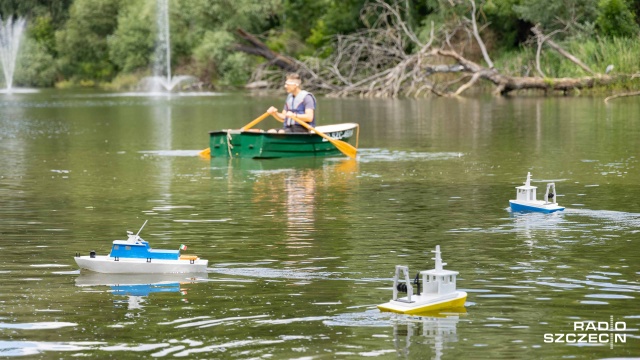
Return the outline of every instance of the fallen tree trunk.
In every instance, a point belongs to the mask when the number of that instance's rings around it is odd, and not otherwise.
[[[607,75],[577,78],[551,78],[529,77],[516,77],[502,74],[494,69],[485,68],[476,63],[469,60],[454,51],[438,50],[435,52],[439,55],[455,59],[457,63],[461,65],[464,71],[474,74],[475,79],[474,82],[479,78],[487,80],[496,85],[495,93],[505,95],[513,91],[529,89],[537,89],[547,91],[561,91],[565,92],[569,90],[591,88],[596,85],[603,85],[608,84],[614,81],[613,77]],[[453,94],[460,95],[467,87],[461,88]]]
[[[265,44],[256,37],[242,29],[238,28],[235,32],[243,39],[250,44],[248,45],[236,44],[232,50],[243,52],[254,55],[260,56],[268,60],[272,64],[288,72],[293,72],[298,70],[298,66],[295,60],[286,56],[277,53],[268,48]]]
[[[238,34],[252,46],[236,46],[237,50],[261,56],[280,69],[299,72],[305,80],[305,88],[311,91],[321,91],[329,96],[342,97],[350,96],[377,97],[419,96],[428,92],[440,96],[459,96],[484,79],[495,86],[494,94],[505,96],[515,91],[523,90],[562,91],[565,95],[568,91],[592,88],[596,86],[609,84],[620,78],[595,73],[585,64],[549,38],[558,31],[544,35],[537,26],[531,29],[537,40],[536,66],[542,77],[518,76],[503,73],[494,67],[475,20],[476,16],[475,0],[471,0],[471,19],[463,18],[454,28],[453,33],[447,32],[445,28],[440,29],[440,37],[436,36],[432,25],[429,41],[424,45],[402,18],[403,12],[399,0],[391,3],[381,0],[372,0],[362,11],[363,19],[377,18],[372,27],[356,33],[337,36],[331,46],[330,56],[326,58],[310,58],[300,61],[275,53],[253,35],[238,29]],[[592,76],[570,78],[547,78],[540,71],[539,53],[545,43]],[[474,39],[478,43],[488,67],[475,62],[455,50],[451,43],[457,30],[471,35],[462,38]],[[268,80],[272,83],[271,87],[278,87],[282,79],[281,72],[269,71],[266,65],[259,68],[254,75],[254,81]],[[441,40],[439,47],[435,45],[437,37]],[[463,83],[454,89],[450,88],[458,83]],[[463,44],[458,48],[465,48],[470,44]],[[447,76],[434,76],[438,74],[450,74]]]

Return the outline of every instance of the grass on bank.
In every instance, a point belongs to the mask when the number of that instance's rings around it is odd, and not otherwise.
[[[613,64],[614,68],[609,75],[631,75],[640,72],[640,38],[590,38],[588,39],[575,39],[571,42],[560,44],[564,49],[590,67],[594,72],[604,74],[606,67]],[[494,60],[495,66],[503,72],[515,76],[539,76],[535,67],[536,47],[527,47],[516,51],[504,52]],[[572,62],[548,46],[544,46],[541,54],[540,63],[541,69],[548,78],[578,77],[591,76],[589,74]]]

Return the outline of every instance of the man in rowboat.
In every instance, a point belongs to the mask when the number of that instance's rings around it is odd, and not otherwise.
[[[286,75],[285,89],[288,94],[285,103],[283,111],[279,113],[276,107],[272,106],[266,111],[270,114],[284,122],[282,129],[278,130],[278,133],[288,133],[309,132],[306,128],[298,124],[291,116],[295,116],[299,119],[307,123],[315,128],[315,120],[316,98],[310,93],[301,89],[301,79],[299,74],[295,73],[290,73]],[[276,130],[269,130],[270,133]]]

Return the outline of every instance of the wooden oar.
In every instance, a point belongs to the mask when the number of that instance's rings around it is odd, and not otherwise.
[[[302,126],[306,128],[307,130],[315,132],[318,135],[329,141],[332,144],[345,155],[353,159],[356,159],[357,148],[343,141],[336,139],[334,139],[316,129],[297,117],[293,115],[292,119]]]
[[[263,120],[270,115],[266,112],[260,116],[241,128],[240,130],[243,131],[247,130],[254,126],[258,123]],[[210,158],[210,147],[199,152],[200,157]]]
[[[258,123],[263,120],[270,115],[268,114],[270,113],[266,112],[260,116],[252,121],[248,124],[241,128],[240,130],[243,131],[247,130],[254,126]]]

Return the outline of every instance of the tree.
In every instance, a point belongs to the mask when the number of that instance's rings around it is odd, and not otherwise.
[[[108,38],[109,59],[124,72],[131,72],[148,67],[150,62],[150,57],[153,53],[155,36],[153,32],[155,15],[155,2],[150,2],[142,0],[137,0],[126,3],[119,13],[117,21],[117,27],[112,36]]]
[[[597,4],[597,0],[522,0],[521,5],[514,5],[514,9],[516,13],[521,19],[529,22],[534,25],[539,25],[544,32],[550,32],[556,30],[565,28],[580,31],[591,31],[591,26],[595,21],[598,15]]]
[[[177,5],[181,10],[171,15],[175,17],[172,23],[176,25],[176,31],[172,30],[172,49],[177,58],[182,58],[184,63],[191,61],[195,67],[192,71],[206,82],[216,82],[223,85],[244,85],[259,60],[231,51],[235,40],[234,34],[237,28],[245,28],[258,33],[266,32],[273,25],[277,14],[282,12],[282,1],[278,0],[179,0]]]
[[[635,21],[635,17],[627,5],[626,0],[601,0],[598,6],[600,13],[597,19],[596,23],[600,32],[605,36],[620,37],[628,37],[637,36],[640,30],[640,28]]]
[[[30,19],[42,16],[47,16],[51,18],[54,26],[61,24],[68,18],[68,12],[73,0],[2,0],[0,3],[0,14],[4,19],[8,16],[22,16]]]
[[[77,80],[108,81],[115,75],[115,64],[110,61],[108,48],[107,39],[116,29],[121,0],[85,0],[74,2],[70,9],[69,19],[62,30],[56,32],[56,38],[60,55],[59,61],[62,74],[67,78],[72,78]]]

